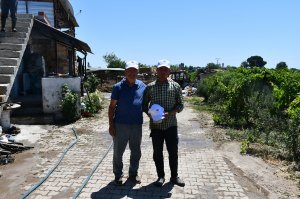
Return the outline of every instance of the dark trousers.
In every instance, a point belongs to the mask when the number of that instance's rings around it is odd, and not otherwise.
[[[155,164],[158,177],[165,177],[164,167],[164,163],[163,150],[164,140],[166,143],[166,145],[169,156],[169,164],[171,172],[171,177],[174,178],[178,176],[178,133],[177,126],[175,126],[169,128],[165,130],[159,130],[155,129],[151,130],[152,143],[153,147],[153,157]]]
[[[1,0],[1,18],[2,26],[5,25],[5,21],[8,16],[9,11],[12,19],[12,25],[14,29],[16,23],[17,17],[16,18],[17,8],[18,0]]]

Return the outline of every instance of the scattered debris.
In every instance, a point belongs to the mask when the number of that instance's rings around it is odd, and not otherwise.
[[[14,161],[14,157],[11,156],[11,152],[0,148],[0,165],[2,164],[6,164],[10,163]]]
[[[13,126],[12,127],[4,131],[3,132],[3,133],[8,134],[19,134],[21,132],[20,128]]]
[[[21,151],[27,150],[32,148],[34,147],[25,146],[24,147],[22,143],[6,143],[0,142],[0,147],[5,150],[10,151],[12,153],[23,152]]]
[[[0,165],[2,165],[14,162],[14,157],[10,154],[8,155],[0,155]]]
[[[23,143],[17,142],[15,140],[15,136],[21,132],[20,128],[13,126],[12,127],[6,130],[7,131],[1,131],[5,134],[0,135],[0,165],[2,164],[6,164],[11,163],[13,162],[15,158],[12,155],[12,154],[24,151],[35,147],[24,146]]]
[[[185,96],[191,96],[195,94],[196,94],[197,90],[197,88],[193,87],[190,85],[186,86],[182,91],[182,95]]]

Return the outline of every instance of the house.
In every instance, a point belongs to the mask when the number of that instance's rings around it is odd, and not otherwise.
[[[21,107],[13,112],[18,112],[18,110],[32,114],[59,113],[59,102],[61,98],[61,85],[66,84],[73,90],[81,94],[82,82],[86,74],[86,58],[88,53],[92,53],[89,45],[75,37],[75,28],[79,26],[74,15],[73,8],[68,0],[19,0],[18,5],[17,18],[17,33],[9,32],[0,33],[0,116],[3,120],[3,109],[9,109],[9,105],[17,102],[21,102]],[[6,24],[8,31],[10,28],[10,16]]]

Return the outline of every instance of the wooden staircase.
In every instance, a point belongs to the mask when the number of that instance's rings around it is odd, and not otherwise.
[[[0,118],[3,108],[3,104],[6,103],[9,97],[12,86],[24,53],[27,43],[29,39],[33,24],[34,20],[34,16],[27,14],[17,14],[17,22],[16,26],[17,32],[11,32],[11,19],[12,18],[8,17],[6,23],[6,32],[0,32]]]

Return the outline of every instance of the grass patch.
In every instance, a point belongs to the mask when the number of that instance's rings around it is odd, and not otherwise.
[[[202,101],[204,101],[204,98],[203,97],[193,96],[192,97],[188,97],[184,99],[187,101],[191,106],[192,104],[193,109],[198,110],[196,111],[202,112],[200,111],[212,112],[212,109]]]
[[[228,128],[230,129],[226,129],[226,134],[230,139],[231,140],[241,141],[247,138],[247,132],[244,130],[239,130]]]

